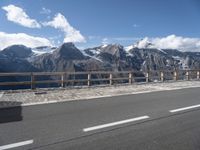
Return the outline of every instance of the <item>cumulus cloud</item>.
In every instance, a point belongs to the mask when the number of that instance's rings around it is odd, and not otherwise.
[[[137,42],[134,46],[138,48],[148,48],[146,47],[151,48],[156,48],[151,46],[153,45],[150,44],[150,39],[147,37],[145,37],[145,38]]]
[[[109,39],[107,38],[103,38],[102,40],[102,44],[105,45],[109,43]]]
[[[9,46],[17,44],[24,45],[28,47],[32,47],[45,46],[52,46],[51,42],[48,39],[40,37],[31,36],[24,33],[17,33],[9,34],[4,32],[0,32],[0,50],[1,50]]]
[[[170,36],[159,38],[149,38],[147,37],[142,40],[141,40],[134,46],[137,46],[139,48],[143,48],[147,47],[147,46],[151,48],[168,49],[177,49],[183,51],[199,51],[200,53],[200,38],[189,38],[180,36],[172,35],[168,35]]]
[[[86,41],[84,36],[80,33],[81,32],[77,30],[69,24],[68,20],[60,13],[58,13],[53,19],[52,21],[46,22],[43,23],[44,26],[50,26],[56,28],[54,29],[59,29],[63,32],[64,32],[65,35],[64,42],[84,42]]]
[[[40,28],[41,26],[35,19],[31,19],[22,8],[18,7],[14,5],[7,5],[9,6],[5,6],[1,8],[7,12],[7,14],[6,15],[8,20],[23,26],[31,28]]]

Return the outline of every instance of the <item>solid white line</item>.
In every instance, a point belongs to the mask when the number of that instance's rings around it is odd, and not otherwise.
[[[148,117],[150,116],[140,116],[142,117],[133,118],[125,120],[114,122],[106,124],[104,124],[100,125],[87,128],[84,128],[83,131],[86,132],[87,132],[100,129],[109,127],[118,125],[127,123],[141,120],[146,119],[150,118]]]
[[[170,110],[169,111],[169,112],[173,113],[177,112],[191,109],[200,107],[200,104],[196,105],[190,106],[182,108],[181,108]]]
[[[31,144],[33,143],[33,140],[26,140],[28,141],[24,141],[16,143],[6,145],[2,146],[0,146],[0,150],[5,150],[18,147]]]

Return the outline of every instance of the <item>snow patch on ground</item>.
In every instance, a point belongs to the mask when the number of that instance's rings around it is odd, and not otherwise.
[[[166,61],[167,64],[165,65],[169,67],[171,64],[170,65],[170,60],[168,58]]]
[[[105,44],[100,47],[104,48],[108,46],[109,45]]]
[[[96,50],[95,49],[91,49],[90,51],[93,55],[97,55],[100,54],[100,49]]]
[[[94,56],[89,56],[92,58],[97,60],[101,62],[104,62],[102,60]]]
[[[157,48],[159,49],[156,49],[165,54],[168,54],[166,52],[161,49]]]
[[[187,69],[188,67],[187,60],[181,57],[177,56],[172,56],[173,58],[174,59],[180,62],[178,63],[181,67],[181,69]]]
[[[176,56],[171,56],[176,60],[180,60],[181,58],[182,57]]]
[[[37,56],[47,53],[43,51],[32,50],[34,56]]]
[[[146,65],[146,61],[144,60],[142,65],[145,66]]]
[[[43,54],[47,53],[51,53],[57,48],[47,47],[42,47],[38,48],[33,48],[32,51],[34,56],[42,55]]]
[[[34,48],[33,47],[31,56],[27,58],[27,61],[31,62],[34,61],[35,57],[38,56],[45,54],[52,54],[54,50],[55,52],[56,48],[46,47],[42,47],[40,48]]]
[[[126,53],[127,56],[134,56],[132,55],[134,54],[130,53],[130,50],[134,48],[134,46],[133,45],[129,45],[131,46],[124,47],[124,49]]]
[[[88,54],[84,50],[81,50],[82,54],[85,56],[92,58],[99,61],[102,62],[102,60],[96,57],[96,56],[98,53],[96,50],[90,50],[91,52],[95,52],[93,53],[95,55],[92,56]],[[101,53],[99,52],[99,53]]]

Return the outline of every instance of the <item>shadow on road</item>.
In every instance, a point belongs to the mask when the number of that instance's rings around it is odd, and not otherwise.
[[[17,121],[21,121],[23,119],[22,112],[21,102],[12,101],[8,101],[4,102],[0,101],[0,124],[3,123],[13,122]],[[13,106],[15,107],[3,108],[6,106]]]

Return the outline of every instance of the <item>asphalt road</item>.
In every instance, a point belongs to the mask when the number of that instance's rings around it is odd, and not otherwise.
[[[12,149],[21,150],[25,149],[56,150],[62,149],[67,150],[127,150],[133,149],[142,150],[175,150],[179,149],[184,150],[200,150],[200,88],[189,88],[191,89],[186,89],[170,91],[156,92],[142,94],[95,99],[91,100],[64,102],[63,103],[49,104],[4,109],[0,109],[0,149]]]

